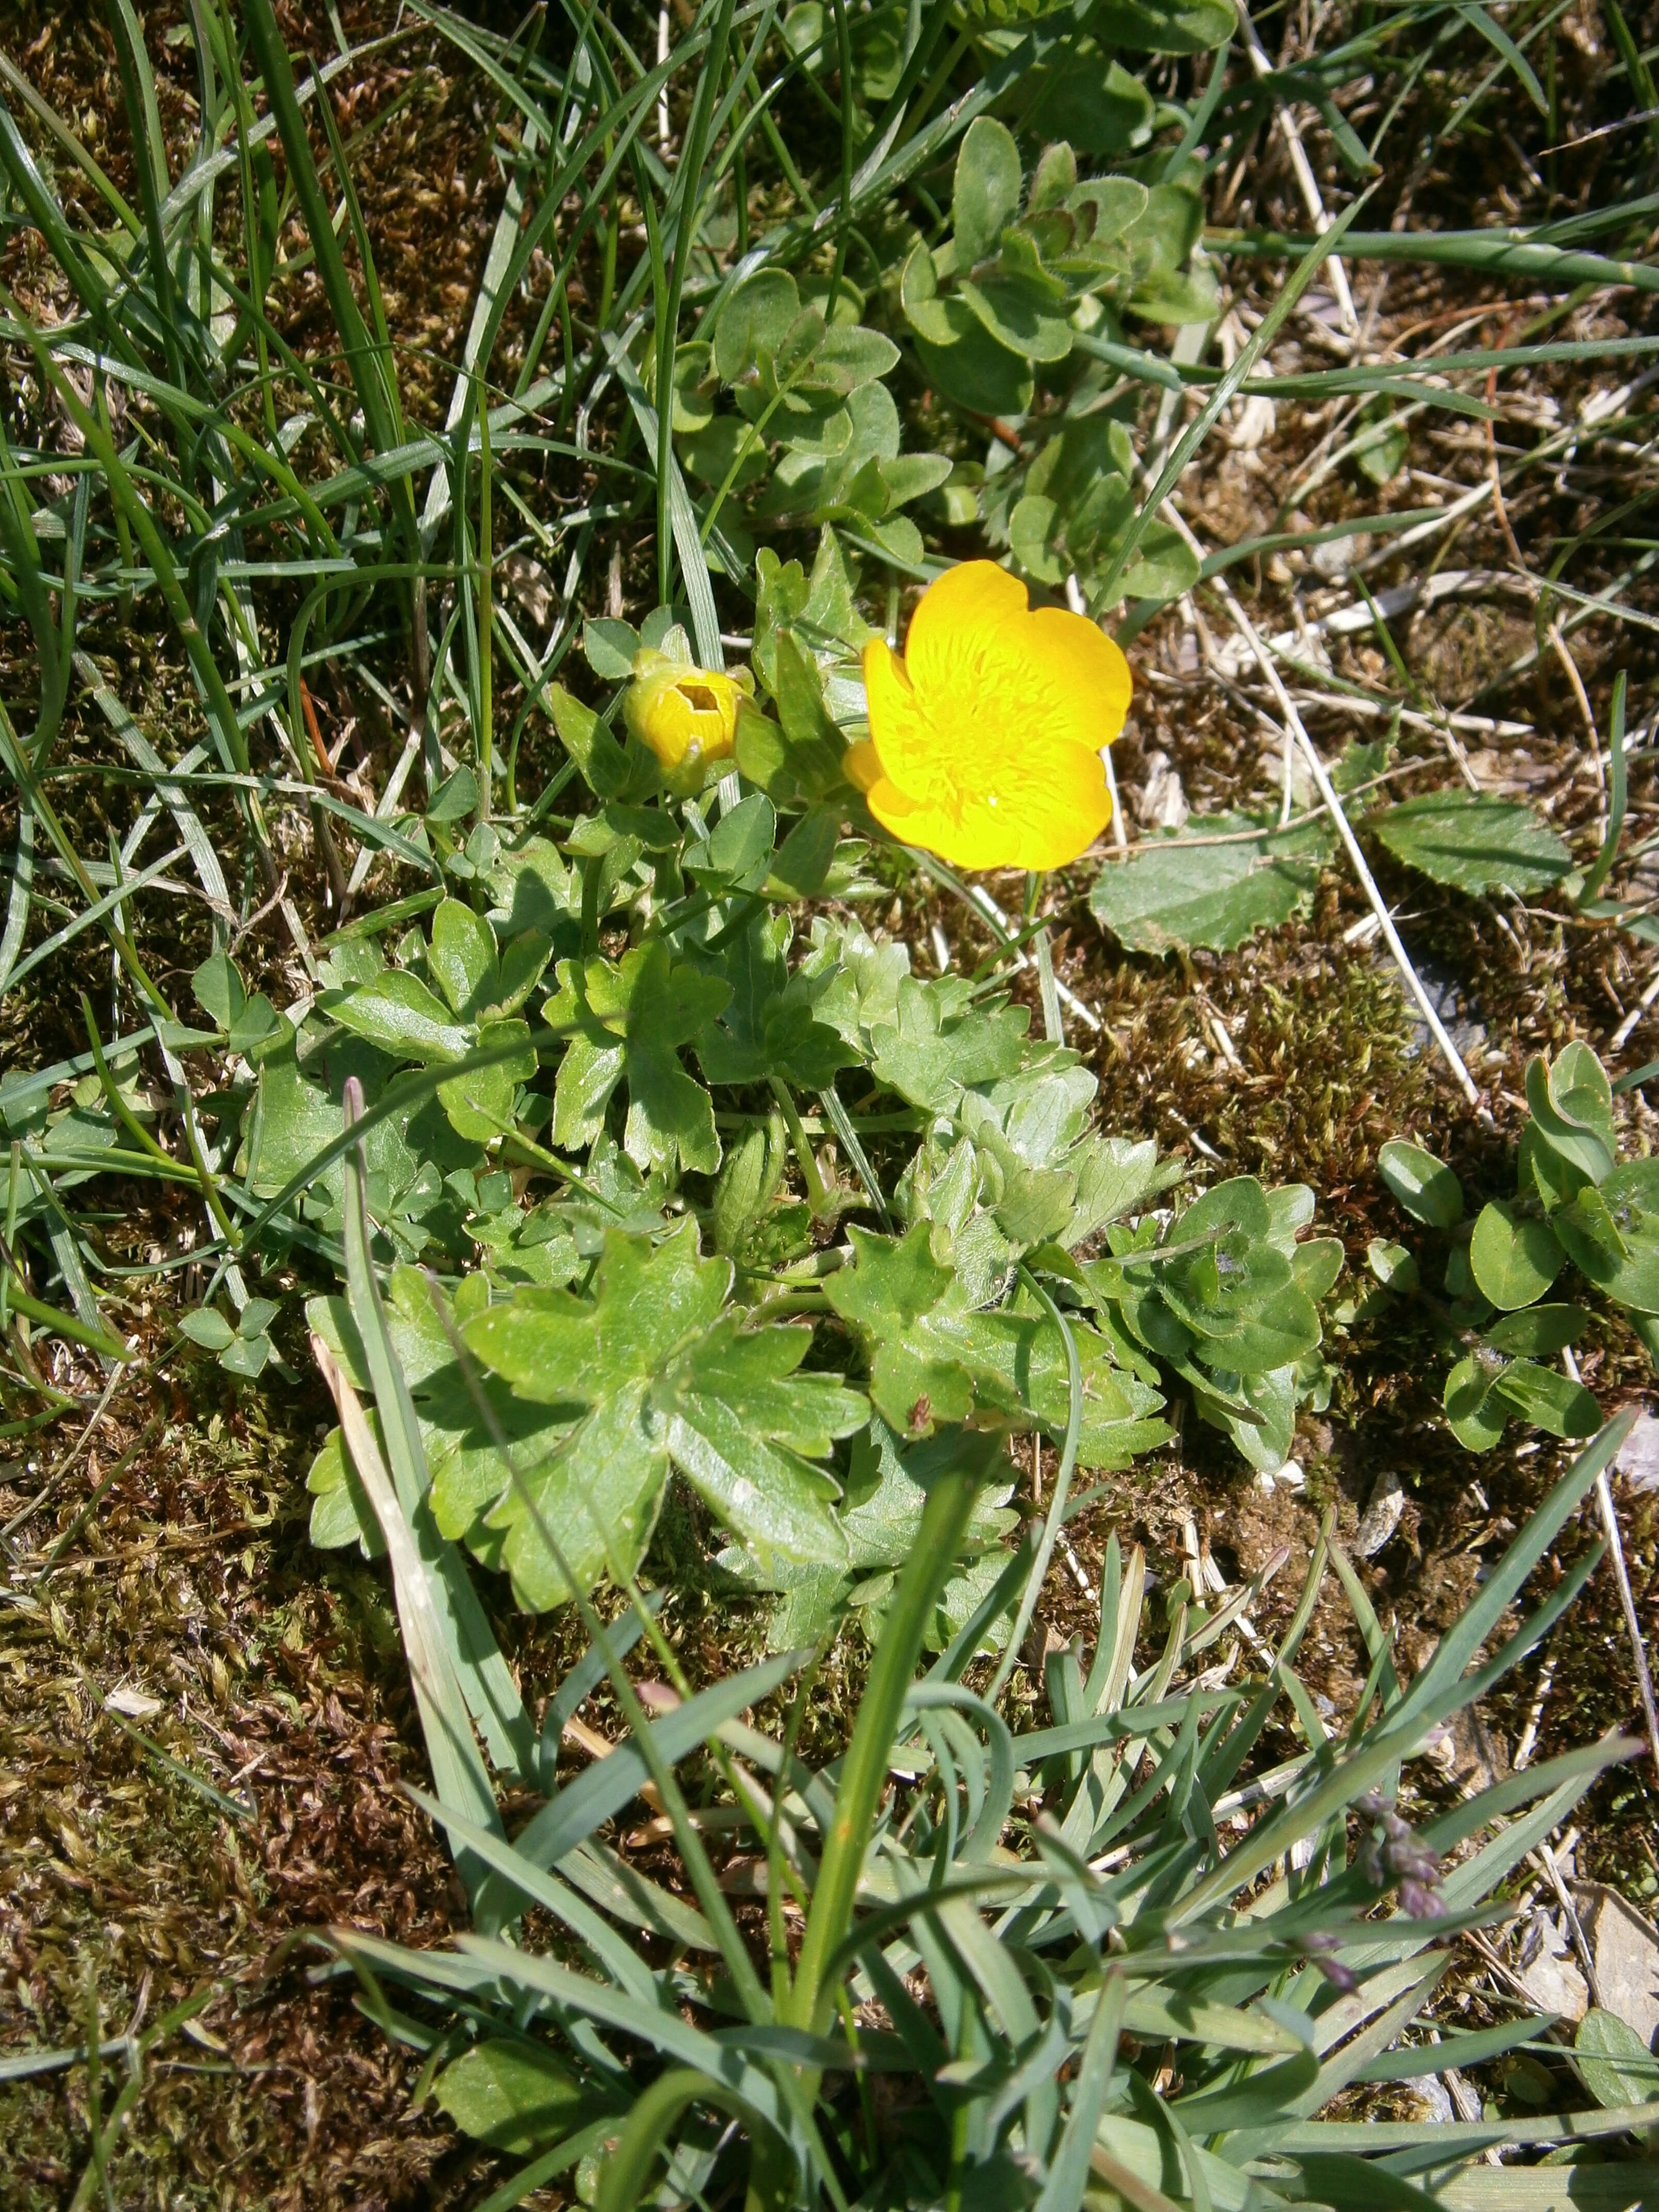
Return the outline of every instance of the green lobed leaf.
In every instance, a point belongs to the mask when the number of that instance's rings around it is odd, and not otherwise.
[[[488,922],[459,900],[446,897],[434,911],[427,959],[428,968],[454,1014],[464,1019],[474,1019],[483,1006],[494,1003],[500,994],[500,969],[495,938]]]
[[[830,1278],[824,1291],[830,1304],[858,1332],[871,1360],[870,1400],[895,1432],[908,1440],[930,1436],[940,1423],[961,1423],[978,1413],[1017,1427],[1041,1426],[1054,1436],[1065,1434],[1070,1409],[1066,1360],[1060,1335],[1036,1304],[994,1311],[976,1310],[961,1275],[938,1255],[945,1232],[921,1220],[897,1241],[849,1229],[856,1265]],[[1091,1467],[1117,1467],[1168,1433],[1163,1424],[1148,1418],[1161,1401],[1136,1376],[1118,1368],[1107,1337],[1073,1324],[1085,1393],[1078,1461]]]
[[[836,1486],[809,1463],[868,1419],[867,1403],[835,1376],[797,1372],[811,1343],[811,1328],[784,1324],[751,1329],[726,1307],[734,1275],[730,1260],[699,1255],[696,1223],[688,1220],[658,1243],[612,1231],[605,1237],[592,1297],[529,1288],[472,1317],[464,1331],[470,1350],[520,1397],[553,1408],[571,1424],[553,1446],[522,1469],[525,1482],[503,1492],[489,1525],[507,1534],[502,1554],[523,1601],[539,1610],[568,1594],[549,1536],[585,1589],[606,1572],[631,1572],[647,1540],[671,1456],[724,1523],[761,1557],[842,1564],[846,1544],[829,1505]]]
[[[653,1408],[668,1422],[667,1445],[676,1464],[725,1525],[764,1562],[773,1558],[836,1565],[848,1558],[847,1540],[828,1506],[839,1487],[806,1460],[828,1455],[834,1440],[860,1429],[868,1419],[868,1402],[834,1375],[796,1373],[813,1340],[810,1326],[745,1328],[738,1316],[728,1314],[708,1332],[693,1354],[682,1357],[653,1394]]]
[[[684,963],[673,963],[665,943],[659,937],[627,952],[619,964],[600,957],[558,964],[558,994],[547,1006],[548,1021],[576,1027],[556,1078],[553,1143],[565,1149],[586,1148],[602,1132],[609,1099],[624,1080],[630,1097],[623,1143],[629,1157],[642,1168],[667,1164],[712,1174],[720,1165],[720,1152],[710,1097],[681,1066],[677,1051],[724,1009],[731,987]]]
[[[456,1018],[416,976],[402,969],[387,969],[343,992],[325,994],[321,1010],[380,1050],[400,1059],[428,1062],[462,1059],[475,1042],[471,1027]]]

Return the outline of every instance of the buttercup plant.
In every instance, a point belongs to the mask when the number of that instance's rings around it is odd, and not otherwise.
[[[1064,595],[1128,643],[1182,593],[1260,623],[1255,668],[1377,739],[1334,762],[1322,809],[1216,789],[1219,756],[1194,714],[1194,791],[1232,802],[1182,835],[1141,839],[1094,894],[1132,956],[1237,945],[1305,909],[1342,814],[1419,875],[1461,895],[1562,900],[1632,948],[1653,942],[1639,845],[1620,860],[1626,750],[1618,691],[1603,751],[1605,837],[1589,862],[1585,779],[1565,775],[1545,801],[1445,789],[1439,737],[1517,709],[1526,655],[1443,721],[1419,637],[1376,619],[1395,675],[1340,620],[1283,630],[1322,545],[1361,581],[1394,546],[1460,597],[1535,583],[1534,646],[1601,681],[1592,641],[1650,597],[1653,101],[1640,40],[1601,0],[1626,82],[1560,9],[1468,3],[1296,12],[1253,25],[1227,0],[24,8],[0,58],[0,1425],[18,1452],[73,1414],[22,1521],[74,1516],[32,1565],[9,1504],[7,1581],[26,1670],[71,1658],[84,1691],[130,1661],[132,1492],[204,1384],[234,1391],[275,1471],[312,1410],[289,1380],[302,1304],[340,1422],[310,1474],[316,1540],[386,1559],[445,1832],[473,1926],[428,1952],[342,1934],[364,1998],[459,2127],[529,2161],[488,2212],[550,2180],[603,2212],[1231,2212],[1285,2204],[1638,2204],[1652,2060],[1592,2014],[1571,2051],[1534,2018],[1430,2010],[1451,1954],[1617,1745],[1545,1755],[1471,1804],[1443,1807],[1414,1759],[1457,1705],[1552,1629],[1593,1559],[1567,1524],[1619,1440],[1605,1435],[1403,1684],[1395,1644],[1328,1531],[1282,1637],[1267,1571],[1215,1606],[1063,1529],[1096,1476],[1167,1441],[1176,1400],[1265,1473],[1334,1389],[1322,1342],[1342,1253],[1315,1231],[1304,1134],[1269,1188],[1247,1175],[1200,1190],[1097,1107],[1092,1065],[1067,1044],[1041,926],[1042,872],[1079,857],[1108,825],[1100,752],[1122,720],[1128,679],[1102,634],[1029,599]],[[72,1937],[37,1942],[8,2105],[41,2076],[61,2125],[92,2138],[76,2203],[362,2190],[318,2068],[301,2154],[256,2074],[175,2072],[176,2094],[218,2100],[213,2126],[138,2124],[163,2011],[113,2045],[103,2035],[125,1967],[149,1940],[70,1841],[102,1739],[82,1729],[21,1838],[26,1918],[40,1838],[63,1827]],[[1513,1411],[1571,1434],[1597,1410],[1562,1361],[1583,1319],[1553,1292],[1576,1269],[1659,1346],[1659,1188],[1621,1160],[1607,1086],[1559,1036],[1535,1073],[1520,1186],[1453,1243],[1450,1404],[1486,1440]],[[915,974],[863,902],[1002,866],[1027,874],[1023,926],[959,939]],[[1434,2069],[1547,2066],[1602,2113],[1509,2108],[1501,2077],[1462,2129],[1385,2118],[1370,2100]],[[1333,1566],[1370,1679],[1328,1738],[1294,1663]],[[221,1815],[257,1820],[195,1705],[160,1718],[132,1789],[199,1785]],[[512,1601],[580,1613],[589,1654],[537,1710],[541,1654],[491,1617]],[[699,1650],[695,1686],[673,1647],[681,1595],[781,1649],[738,1673],[728,1634]],[[188,2176],[149,2170],[150,2146],[243,2136],[252,2161]],[[584,1767],[564,1727],[606,1676],[625,1733]],[[1040,1656],[1029,1629],[1057,1558],[1084,1632]],[[1431,260],[1478,276],[1483,320],[1443,325]],[[1231,682],[1219,637],[1190,672],[1165,662],[1186,705]],[[1363,229],[1360,180],[1420,179]],[[1528,1572],[1565,1579],[1505,1644]],[[1035,953],[1040,1023],[1015,1001],[1012,962]],[[296,1854],[314,1846],[327,1790],[302,1792]],[[89,1967],[86,2013],[64,2020],[55,1990]],[[289,2171],[257,2171],[258,2141],[295,2148]],[[165,1971],[193,1972],[170,1910]]]

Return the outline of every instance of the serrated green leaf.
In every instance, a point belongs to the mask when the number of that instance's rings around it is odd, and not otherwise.
[[[592,1297],[563,1290],[521,1291],[506,1304],[490,1306],[468,1321],[462,1331],[470,1349],[521,1397],[579,1413],[635,1382],[648,1382],[661,1372],[680,1346],[703,1334],[720,1316],[733,1276],[730,1261],[700,1255],[695,1222],[688,1219],[655,1246],[641,1237],[616,1234],[606,1237]]]
[[[513,1300],[474,1316],[462,1331],[471,1351],[520,1397],[555,1408],[574,1423],[556,1447],[520,1468],[523,1482],[506,1490],[489,1523],[506,1534],[501,1553],[520,1603],[540,1611],[569,1596],[570,1589],[547,1540],[550,1534],[579,1586],[590,1589],[614,1562],[618,1571],[632,1571],[647,1541],[668,1465],[666,1425],[648,1406],[649,1390],[682,1346],[699,1340],[719,1316],[732,1281],[730,1261],[700,1258],[695,1223],[689,1221],[654,1249],[644,1238],[607,1235],[590,1299],[564,1290],[519,1291]]]
[[[864,1338],[871,1352],[871,1398],[890,1427],[902,1436],[930,1435],[938,1422],[964,1423],[975,1409],[977,1358],[970,1344],[973,1316],[953,1271],[933,1256],[928,1224],[920,1223],[896,1243],[853,1227],[849,1231],[856,1265],[829,1280],[827,1300]],[[987,1384],[996,1403],[994,1382]]]
[[[934,263],[925,245],[920,245],[907,261],[902,296],[907,317],[916,334],[916,349],[927,378],[948,401],[973,413],[991,416],[1023,415],[1030,406],[1033,387],[1030,362],[998,342],[963,299],[939,295]]]
[[[849,1606],[879,1607],[890,1589],[890,1571],[902,1566],[914,1548],[929,1484],[938,1475],[970,1463],[977,1471],[980,1486],[959,1555],[971,1577],[977,1557],[988,1552],[991,1577],[1000,1571],[1005,1555],[995,1547],[1018,1521],[1007,1506],[1010,1470],[1003,1440],[980,1431],[948,1430],[904,1449],[885,1423],[875,1419],[853,1443],[840,1520],[848,1551],[844,1569],[793,1565],[776,1559],[763,1568],[747,1554],[730,1548],[720,1555],[720,1565],[746,1587],[777,1591],[781,1596],[768,1623],[769,1645],[786,1649],[785,1630],[816,1641]],[[951,1598],[948,1589],[927,1640],[932,1648],[941,1648],[977,1601],[961,1589]]]
[[[817,1018],[816,1008],[827,987],[827,979],[803,971],[789,974],[786,957],[793,932],[787,915],[762,912],[753,915],[741,933],[719,953],[707,956],[732,994],[717,1021],[705,1024],[696,1039],[696,1049],[705,1079],[711,1084],[727,1085],[759,1083],[775,1074],[805,1090],[823,1090],[854,1056],[835,1029]]]
[[[1246,815],[1225,814],[1188,823],[1180,845],[1164,850],[1162,839],[1146,840],[1127,860],[1107,865],[1097,878],[1090,899],[1093,913],[1128,949],[1160,954],[1197,947],[1230,951],[1261,929],[1277,927],[1308,909],[1322,863],[1334,848],[1331,833],[1321,823],[1282,837],[1269,835],[1269,824]]]
[[[814,1005],[817,1019],[831,1026],[857,1056],[871,1065],[880,1079],[915,1105],[941,1113],[953,1110],[969,1085],[994,1086],[1019,1073],[1028,1060],[1029,1013],[997,999],[975,997],[972,985],[956,976],[925,981],[910,975],[908,949],[899,944],[878,945],[855,923],[834,933],[819,925],[817,950],[803,971],[820,982]]]
[[[536,1073],[537,1061],[527,1023],[514,1019],[484,1024],[477,1036],[480,1048],[505,1047],[517,1041],[521,1048],[509,1058],[481,1066],[439,1085],[437,1096],[451,1124],[459,1135],[483,1143],[490,1143],[514,1127],[514,1105],[518,1085],[530,1081]]]
[[[457,1020],[447,1007],[413,975],[404,969],[384,969],[367,981],[337,994],[327,994],[322,1003],[324,1012],[380,1050],[399,1059],[428,1062],[463,1059],[475,1041],[470,1026]]]
[[[798,1563],[843,1564],[848,1543],[828,1505],[838,1487],[807,1459],[827,1456],[834,1440],[861,1428],[868,1419],[868,1402],[835,1376],[795,1372],[812,1341],[811,1327],[777,1326],[745,1330],[738,1316],[728,1314],[678,1361],[652,1396],[654,1407],[666,1421],[668,1446],[674,1462],[726,1527],[764,1562],[776,1556]]]
[[[1571,868],[1571,853],[1562,837],[1523,802],[1456,791],[1428,793],[1395,805],[1370,817],[1379,838],[1395,857],[1437,881],[1471,893],[1504,890],[1521,895],[1535,895],[1553,888]]]
[[[436,2103],[463,2133],[500,2151],[526,2157],[562,2139],[592,2112],[592,2094],[538,2044],[497,2037],[477,2045],[439,2073],[433,2089]]]
[[[872,1401],[890,1428],[907,1439],[928,1436],[939,1423],[960,1423],[978,1410],[1024,1428],[1035,1421],[1052,1435],[1064,1434],[1069,1413],[1068,1371],[1062,1340],[1041,1310],[975,1310],[960,1275],[940,1260],[933,1246],[945,1234],[923,1220],[896,1242],[850,1229],[857,1264],[829,1279],[828,1302],[857,1330],[870,1355]],[[1079,1463],[1103,1468],[1121,1465],[1168,1432],[1151,1416],[1162,1401],[1133,1376],[1117,1370],[1107,1338],[1073,1324],[1085,1390]]]
[[[797,1325],[746,1329],[738,1315],[723,1312],[733,1277],[730,1261],[699,1255],[695,1223],[689,1221],[658,1244],[618,1234],[606,1236],[592,1297],[531,1290],[472,1317],[465,1332],[470,1349],[520,1396],[574,1418],[570,1430],[501,1497],[489,1525],[507,1533],[503,1555],[524,1602],[544,1607],[568,1593],[546,1539],[550,1532],[585,1588],[609,1566],[630,1572],[645,1544],[671,1456],[730,1529],[764,1559],[844,1563],[846,1544],[829,1505],[836,1487],[809,1460],[826,1456],[834,1440],[864,1425],[868,1405],[836,1376],[797,1373],[812,1333]]]

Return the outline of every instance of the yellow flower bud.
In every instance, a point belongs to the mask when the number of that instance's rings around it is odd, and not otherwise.
[[[732,754],[741,706],[752,693],[752,678],[745,669],[718,673],[673,659],[652,647],[641,647],[634,662],[634,679],[623,703],[627,728],[651,750],[678,786],[701,780],[701,770],[709,763]]]

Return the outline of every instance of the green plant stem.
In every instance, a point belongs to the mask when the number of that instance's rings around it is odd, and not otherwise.
[[[786,1080],[775,1075],[769,1079],[770,1088],[782,1112],[794,1154],[808,1193],[809,1209],[816,1218],[830,1211],[831,1200],[805,1131],[793,1096]]]
[[[935,1479],[928,1492],[917,1535],[889,1607],[836,1793],[835,1817],[826,1841],[786,2015],[791,2025],[823,2033],[835,2010],[834,1989],[823,1987],[824,1968],[848,1929],[871,1833],[886,1779],[889,1757],[934,1604],[954,1562],[975,1502],[977,1479],[968,1470],[954,1469]]]
[[[687,269],[696,245],[708,135],[724,70],[736,0],[722,0],[708,44],[677,178],[678,214],[657,333],[658,450],[657,453],[658,558],[660,597],[664,604],[672,603],[673,543],[669,492],[672,478],[672,392],[680,306]]]
[[[1616,259],[1540,242],[1532,234],[1516,230],[1480,230],[1456,232],[1347,232],[1340,241],[1344,258],[1473,268],[1489,276],[1530,276],[1553,287],[1581,283],[1599,286],[1626,286],[1643,292],[1659,292],[1659,265]],[[1314,258],[1322,261],[1330,252],[1332,232],[1316,238],[1270,231],[1212,230],[1206,234],[1206,246],[1216,252],[1273,258]]]
[[[1577,902],[1581,909],[1596,897],[1617,856],[1626,811],[1628,774],[1625,754],[1625,733],[1628,672],[1621,668],[1615,678],[1611,715],[1609,764],[1611,795],[1606,833],[1599,855],[1586,877]]]
[[[927,1496],[915,1540],[889,1607],[836,1790],[836,1808],[814,1889],[793,1985],[779,2008],[780,2021],[820,2035],[827,2032],[836,2010],[839,1981],[825,1972],[851,1923],[860,1879],[887,1775],[889,1757],[933,1607],[959,1548],[976,1498],[977,1479],[967,1470],[953,1470],[935,1479]],[[785,2212],[794,2195],[794,2163],[786,2147],[775,2136],[762,2136],[754,2145],[744,2212]],[[817,2100],[820,2069],[804,2067],[796,2078],[796,2105],[811,2110]]]
[[[479,536],[477,550],[479,726],[477,735],[479,780],[477,818],[481,824],[490,818],[493,766],[493,533],[490,442],[487,396],[479,382],[477,407],[480,443]],[[507,799],[510,812],[514,805],[510,786]]]
[[[1064,1045],[1063,1022],[1053,965],[1050,939],[1046,924],[1036,927],[1031,939],[1036,956],[1046,1037],[1049,1042]],[[1027,873],[1024,919],[1028,926],[1035,922],[1044,878],[1043,872],[1031,871]]]
[[[1024,1267],[1021,1278],[1039,1299],[1061,1337],[1066,1359],[1069,1407],[1067,1425],[1048,1515],[1008,1643],[986,1697],[993,1705],[1002,1692],[1017,1662],[1066,1516],[1066,1506],[1074,1471],[1080,1434],[1083,1397],[1080,1364],[1074,1334],[1046,1287]]]

